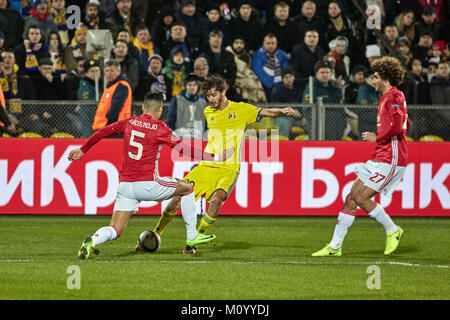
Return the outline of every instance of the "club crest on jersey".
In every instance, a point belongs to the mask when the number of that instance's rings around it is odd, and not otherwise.
[[[398,104],[394,104],[393,103],[392,108],[400,108]]]
[[[235,119],[236,117],[235,112],[232,112],[231,114],[230,112],[228,118],[231,119]]]

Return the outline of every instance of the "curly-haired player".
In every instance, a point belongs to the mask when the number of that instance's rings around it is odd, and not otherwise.
[[[406,101],[403,93],[396,88],[403,82],[405,71],[398,60],[392,57],[383,57],[373,62],[371,66],[375,73],[375,82],[376,88],[382,95],[380,99],[377,115],[377,133],[369,132],[362,132],[362,139],[368,142],[376,143],[375,149],[369,161],[358,166],[355,170],[357,178],[352,187],[351,192],[347,196],[342,211],[338,214],[337,222],[331,242],[322,249],[312,254],[312,256],[342,256],[342,244],[348,229],[352,224],[355,218],[354,214],[358,206],[366,212],[384,227],[387,236],[384,254],[388,255],[396,250],[403,234],[403,229],[396,225],[382,207],[370,199],[378,193],[391,194],[402,178],[407,164],[407,146],[406,133],[410,124],[407,114]]]

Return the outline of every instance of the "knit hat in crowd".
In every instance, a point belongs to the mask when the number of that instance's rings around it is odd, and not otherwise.
[[[171,31],[173,27],[176,26],[181,26],[185,28],[186,30],[186,26],[183,22],[179,21],[176,21],[172,23],[170,27]]]
[[[238,6],[239,10],[241,6],[246,5],[251,5],[249,6],[253,7],[253,1],[249,0],[241,0],[239,3],[239,8]]]
[[[161,63],[163,63],[163,59],[160,55],[156,54],[153,55],[148,58],[149,65],[153,59],[157,59],[161,61]]]
[[[87,8],[93,5],[97,6],[101,5],[100,4],[99,0],[89,0],[89,1],[86,6],[86,8]]]
[[[215,10],[219,12],[220,15],[220,6],[218,4],[214,3],[212,5],[211,3],[208,7],[208,12],[212,11],[210,10]]]
[[[199,84],[199,77],[193,73],[190,73],[184,80],[184,84],[186,87],[187,83],[194,81],[198,84],[197,85]]]
[[[291,67],[288,67],[284,68],[281,72],[281,77],[283,78],[285,75],[290,74],[294,75],[294,72],[292,68]]]
[[[396,42],[397,46],[398,47],[399,47],[404,44],[408,46],[409,48],[410,46],[411,45],[409,40],[408,37],[404,36],[402,36],[398,38]]]
[[[198,57],[194,62],[194,69],[198,67],[207,67],[209,66],[208,63],[207,59],[203,57]]]
[[[50,58],[46,57],[45,58],[41,58],[39,61],[39,66],[46,65],[48,65],[53,66],[53,62]]]
[[[329,68],[330,70],[332,69],[331,66],[330,62],[322,60],[319,60],[321,61],[316,62],[314,66],[314,72],[316,73],[319,69],[324,68]]]
[[[444,41],[435,41],[432,46],[432,50],[438,50],[442,52],[445,50],[445,45],[446,45]]]
[[[356,65],[353,69],[351,73],[353,75],[357,74],[355,73],[361,72],[365,73],[365,72],[367,68],[363,65]]]
[[[95,67],[100,67],[99,62],[98,60],[94,59],[89,59],[85,61],[83,65],[84,71],[87,72],[90,68]]]
[[[431,15],[435,13],[435,11],[434,7],[430,6],[425,6],[423,9],[422,14],[427,15]]]
[[[184,8],[186,6],[191,5],[195,6],[196,5],[194,0],[184,0],[182,1],[181,2],[181,8]]]
[[[365,70],[364,73],[364,77],[367,78],[375,73],[373,70],[374,69],[369,68]]]
[[[209,34],[209,38],[210,38],[214,35],[218,35],[222,38],[224,37],[223,32],[218,29],[213,29]]]
[[[433,38],[433,34],[430,30],[426,29],[425,29],[421,31],[419,38],[425,36],[429,36]]]

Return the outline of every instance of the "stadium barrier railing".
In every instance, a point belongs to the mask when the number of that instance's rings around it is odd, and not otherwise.
[[[257,133],[268,129],[268,134],[260,135],[256,138],[266,138],[270,136],[277,136],[282,140],[361,140],[361,132],[370,131],[376,132],[377,105],[323,104],[319,97],[318,103],[309,104],[283,103],[275,103],[257,104],[257,106],[270,108],[290,106],[300,111],[302,118],[267,119],[249,127]],[[8,103],[8,111],[13,117],[16,127],[16,133],[7,133],[12,137],[34,136],[26,133],[33,133],[45,137],[64,137],[87,138],[93,133],[91,127],[98,103],[94,101],[20,101]],[[450,123],[450,105],[408,105],[408,115],[411,122],[411,126],[407,133],[409,141],[450,141],[450,131],[448,127]],[[137,101],[132,104],[132,116],[141,114],[142,102]],[[169,104],[165,102],[161,119],[166,120]]]
[[[377,128],[376,124],[377,118],[377,105],[363,105],[321,104],[319,101],[318,106],[319,114],[325,115],[318,118],[319,124],[318,140],[338,140],[341,135],[343,140],[361,140],[361,133],[367,131],[376,132]],[[407,137],[409,141],[450,141],[450,130],[448,129],[450,124],[450,105],[407,105],[408,117],[411,123],[407,133]]]

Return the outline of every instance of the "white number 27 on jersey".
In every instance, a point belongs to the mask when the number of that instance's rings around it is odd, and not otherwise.
[[[145,133],[134,130],[131,131],[131,136],[129,144],[132,146],[137,148],[138,149],[137,154],[134,154],[130,152],[128,152],[128,156],[132,159],[136,160],[140,160],[142,156],[143,149],[143,145],[141,143],[134,141],[134,137],[137,136],[141,138],[145,138]]]

